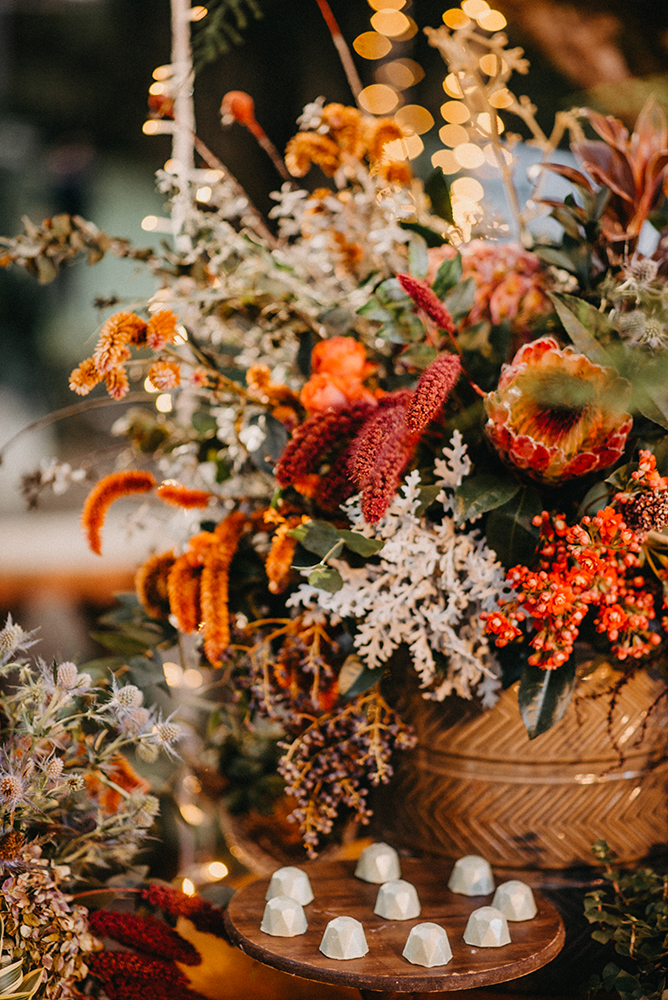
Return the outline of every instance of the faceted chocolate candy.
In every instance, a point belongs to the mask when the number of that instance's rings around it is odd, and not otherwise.
[[[386,882],[381,885],[378,893],[374,909],[375,914],[390,920],[402,920],[411,919],[419,916],[421,907],[415,887],[410,883],[401,879],[395,879]]]
[[[484,906],[473,911],[470,915],[464,934],[464,940],[467,944],[477,947],[500,947],[511,942],[506,918],[501,911],[492,906]]]
[[[354,918],[349,916],[339,916],[330,921],[326,926],[320,946],[320,951],[329,958],[343,960],[360,958],[367,954],[368,948],[362,924]]]
[[[523,921],[532,919],[537,914],[537,909],[531,888],[519,880],[511,880],[501,884],[497,889],[492,901],[492,906],[500,910],[509,921]]]
[[[291,937],[303,934],[307,928],[307,922],[302,905],[291,897],[278,895],[272,898],[266,904],[261,924],[261,931],[272,936]]]
[[[430,968],[447,964],[452,959],[452,952],[446,931],[437,924],[430,922],[424,922],[412,928],[408,937],[406,945],[402,954],[410,963]]]
[[[474,855],[467,855],[457,860],[455,864],[448,883],[448,888],[454,892],[470,896],[486,895],[494,891],[494,881],[490,864],[484,858]]]
[[[397,853],[393,848],[383,842],[373,844],[363,850],[358,861],[355,871],[355,875],[362,880],[373,883],[383,883],[390,880],[399,879],[401,875],[399,860]]]
[[[308,876],[303,870],[293,866],[288,866],[279,869],[273,873],[265,898],[269,900],[276,896],[287,896],[297,901],[302,905],[306,905],[312,901],[314,897]]]

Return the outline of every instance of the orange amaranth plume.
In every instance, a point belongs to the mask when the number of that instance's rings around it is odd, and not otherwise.
[[[205,491],[188,488],[173,480],[165,480],[156,488],[156,495],[163,501],[186,509],[199,508],[205,508],[214,494]]]
[[[94,553],[101,555],[101,531],[108,508],[116,500],[125,496],[150,492],[156,486],[156,481],[151,473],[141,470],[128,470],[120,472],[113,473],[99,481],[88,495],[83,508],[81,521],[89,546]]]

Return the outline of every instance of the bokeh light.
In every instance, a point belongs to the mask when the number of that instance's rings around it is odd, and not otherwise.
[[[456,160],[460,165],[466,169],[475,169],[481,166],[485,161],[485,157],[483,151],[474,143],[467,142],[455,147],[453,152]]]
[[[476,179],[468,176],[458,178],[453,181],[451,188],[451,195],[458,199],[466,199],[475,202],[480,201],[484,195],[484,189],[481,183]]]
[[[391,88],[382,84],[373,84],[364,88],[359,95],[359,102],[363,109],[373,114],[380,115],[388,114],[394,110],[399,102],[398,94]]]
[[[424,134],[432,128],[435,123],[433,117],[429,111],[420,105],[410,104],[400,108],[395,117],[402,127],[410,130],[418,135]]]
[[[192,7],[189,12],[189,19],[194,22],[200,21],[208,15],[208,9],[204,6],[198,5]]]
[[[461,171],[461,166],[456,160],[452,151],[446,149],[442,149],[433,154],[431,158],[431,162],[434,167],[440,167],[445,174],[453,174]]]
[[[414,85],[424,77],[424,71],[418,63],[410,59],[396,59],[381,65],[376,71],[375,75],[378,82],[387,84],[399,90],[404,90]]]
[[[484,16],[490,9],[489,4],[484,0],[464,0],[461,6],[465,14],[474,19]]]
[[[385,9],[400,10],[406,5],[407,0],[368,0],[369,6],[376,11],[380,11]]]
[[[173,76],[173,66],[170,64],[164,64],[155,68],[152,74],[153,78],[157,81],[167,80]]]
[[[448,95],[453,98],[462,98],[464,95],[459,83],[457,76],[453,73],[449,73],[443,82],[443,88]]]
[[[454,124],[449,124],[442,127],[439,131],[439,136],[444,145],[452,147],[456,147],[469,142],[469,135],[468,130],[460,125]]]
[[[168,413],[172,411],[173,405],[172,397],[170,393],[162,393],[155,399],[155,406],[158,411],[162,413]]]
[[[513,103],[513,99],[507,88],[503,88],[496,91],[489,97],[489,102],[492,107],[499,109],[507,108]]]
[[[470,119],[470,112],[466,105],[456,100],[445,102],[441,107],[441,114],[445,121],[454,124],[462,124]]]
[[[503,132],[505,127],[501,119],[494,115],[494,122],[490,113],[484,112],[476,116],[476,125],[487,135],[499,135]]]
[[[388,9],[382,9],[374,14],[371,18],[371,24],[374,30],[385,36],[392,38],[403,35],[410,29],[411,23],[410,19],[400,11]]]
[[[487,31],[492,32],[503,30],[507,25],[507,21],[503,14],[496,10],[491,10],[485,14],[476,18],[480,27]]]
[[[508,67],[505,60],[501,59],[496,55],[492,53],[488,53],[479,58],[479,65],[481,70],[487,75],[491,77],[495,76],[501,71],[506,71]]]
[[[194,884],[189,878],[183,878],[181,886],[183,893],[188,896],[194,896],[196,892]]]
[[[214,879],[221,879],[227,876],[229,869],[223,862],[215,861],[208,864],[208,874]]]
[[[386,156],[393,160],[415,159],[424,151],[424,144],[418,135],[410,135],[401,139],[393,140],[385,144],[384,148],[384,152]]]
[[[446,11],[442,16],[442,18],[445,24],[452,29],[460,29],[468,26],[471,20],[464,11],[459,8],[453,8]]]
[[[392,45],[388,38],[374,31],[368,31],[359,35],[353,42],[353,47],[357,53],[363,58],[371,60],[379,59],[385,56],[391,51]]]

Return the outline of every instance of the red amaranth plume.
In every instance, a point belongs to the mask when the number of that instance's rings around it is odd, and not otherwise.
[[[398,406],[402,406],[405,410],[412,397],[412,390],[405,389],[389,393],[380,400],[378,408],[369,417],[364,423],[350,448],[349,467],[350,474],[353,479],[360,487],[364,487],[369,480],[373,473],[379,452],[385,437],[389,413]]]
[[[427,282],[417,279],[411,275],[402,273],[396,276],[402,288],[413,300],[418,307],[424,311],[437,326],[452,335],[455,331],[455,326],[451,315],[445,306]]]
[[[406,424],[407,404],[400,401],[396,406],[385,412],[382,427],[382,441],[370,473],[363,486],[361,508],[365,520],[370,523],[375,523],[384,515],[399,486],[403,474],[411,459],[415,446],[420,435],[410,432]]]
[[[437,415],[450,394],[461,373],[461,363],[458,355],[442,354],[424,371],[418,383],[407,411],[406,420],[409,431],[417,433],[421,433]]]
[[[212,933],[219,937],[227,939],[222,912],[200,896],[189,896],[181,891],[165,885],[153,884],[147,888],[140,890],[140,896],[152,905],[161,909],[172,916],[182,916],[191,921],[198,930],[204,933]]]
[[[278,484],[283,487],[290,485],[305,475],[316,471],[322,458],[337,445],[356,434],[370,414],[377,408],[369,403],[359,403],[340,409],[329,409],[323,412],[315,413],[296,429],[291,440],[287,444],[275,468],[275,474]]]
[[[186,978],[175,963],[159,959],[150,959],[146,956],[124,951],[109,951],[105,950],[87,955],[87,961],[91,974],[101,981],[110,1000],[135,1000],[140,997],[144,1000],[203,1000],[202,995],[190,989]]]
[[[107,910],[89,912],[88,923],[93,934],[109,938],[142,952],[146,952],[155,957],[177,961],[189,965],[201,964],[201,957],[193,945],[162,921],[151,917],[143,917],[130,913]]]

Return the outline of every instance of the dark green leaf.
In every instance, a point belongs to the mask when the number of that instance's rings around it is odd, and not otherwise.
[[[448,184],[442,171],[440,168],[436,168],[428,177],[425,182],[424,187],[426,193],[431,203],[432,211],[437,215],[446,220],[449,224],[454,224],[454,220],[452,206]]]
[[[401,228],[417,233],[424,239],[428,247],[432,248],[441,246],[448,242],[446,238],[434,230],[419,223],[404,220],[400,220],[399,224]]]
[[[368,557],[375,554],[383,548],[384,542],[379,539],[369,538],[359,533],[339,528],[338,533],[339,538],[342,539],[346,546],[354,552],[364,557]]]
[[[367,319],[378,322],[387,322],[393,319],[392,313],[378,303],[375,298],[371,298],[370,300],[357,310],[358,314],[366,317]]]
[[[575,270],[573,262],[570,256],[561,249],[557,247],[545,246],[535,246],[532,251],[542,260],[547,263],[571,272]]]
[[[468,314],[471,310],[475,302],[476,287],[475,278],[469,277],[464,281],[457,284],[444,300],[445,305],[455,321],[459,320]]]
[[[432,285],[432,289],[439,299],[443,299],[446,293],[452,289],[461,279],[462,273],[462,261],[461,254],[457,253],[452,259],[444,261],[439,268],[434,281]]]
[[[383,670],[378,668],[372,669],[363,663],[357,654],[350,654],[345,661],[339,675],[339,688],[341,696],[346,700],[351,700],[366,692],[379,683],[382,678]]]
[[[575,684],[576,674],[575,656],[572,656],[566,663],[554,670],[546,670],[528,664],[521,679],[518,694],[518,701],[521,715],[530,739],[533,739],[551,728],[563,715],[570,703]]]
[[[400,356],[401,363],[405,366],[422,370],[428,367],[436,358],[439,355],[435,348],[430,345],[423,343],[415,343],[402,352]]]
[[[127,636],[116,633],[108,632],[91,632],[92,638],[106,648],[125,657],[143,654],[147,647],[145,643],[138,641]]]
[[[308,576],[308,581],[311,586],[325,591],[329,593],[334,593],[340,590],[343,586],[343,580],[339,572],[335,568],[327,566],[319,566]]]
[[[579,520],[585,516],[593,516],[605,507],[610,500],[611,492],[606,482],[595,483],[589,490],[583,499],[578,509],[577,516]]]
[[[483,473],[466,478],[455,491],[455,507],[456,519],[459,523],[499,507],[511,500],[520,491],[520,485],[513,480],[503,479],[487,473]]]
[[[433,484],[420,487],[418,494],[419,498],[419,504],[416,510],[417,517],[422,517],[428,509],[435,501],[442,489],[441,485]]]
[[[336,528],[327,521],[317,520],[311,520],[292,529],[289,534],[300,542],[303,547],[321,557],[326,557],[339,541],[339,535]]]
[[[578,351],[595,363],[606,366],[610,366],[612,362],[610,356],[596,338],[595,333],[609,333],[611,329],[606,317],[588,303],[571,295],[549,293],[562,324]]]
[[[427,244],[424,238],[418,234],[414,234],[409,243],[408,248],[408,269],[410,274],[422,280],[426,276],[429,264],[429,260],[427,252]]]
[[[197,433],[203,436],[211,436],[217,431],[217,419],[207,410],[200,410],[193,413],[191,419],[193,426]]]
[[[533,525],[532,520],[543,511],[543,503],[539,495],[529,487],[524,487],[511,500],[502,506],[491,511],[488,517],[486,527],[486,537],[488,544],[492,547],[503,564],[508,568],[517,564],[532,565],[539,537],[539,529]]]

